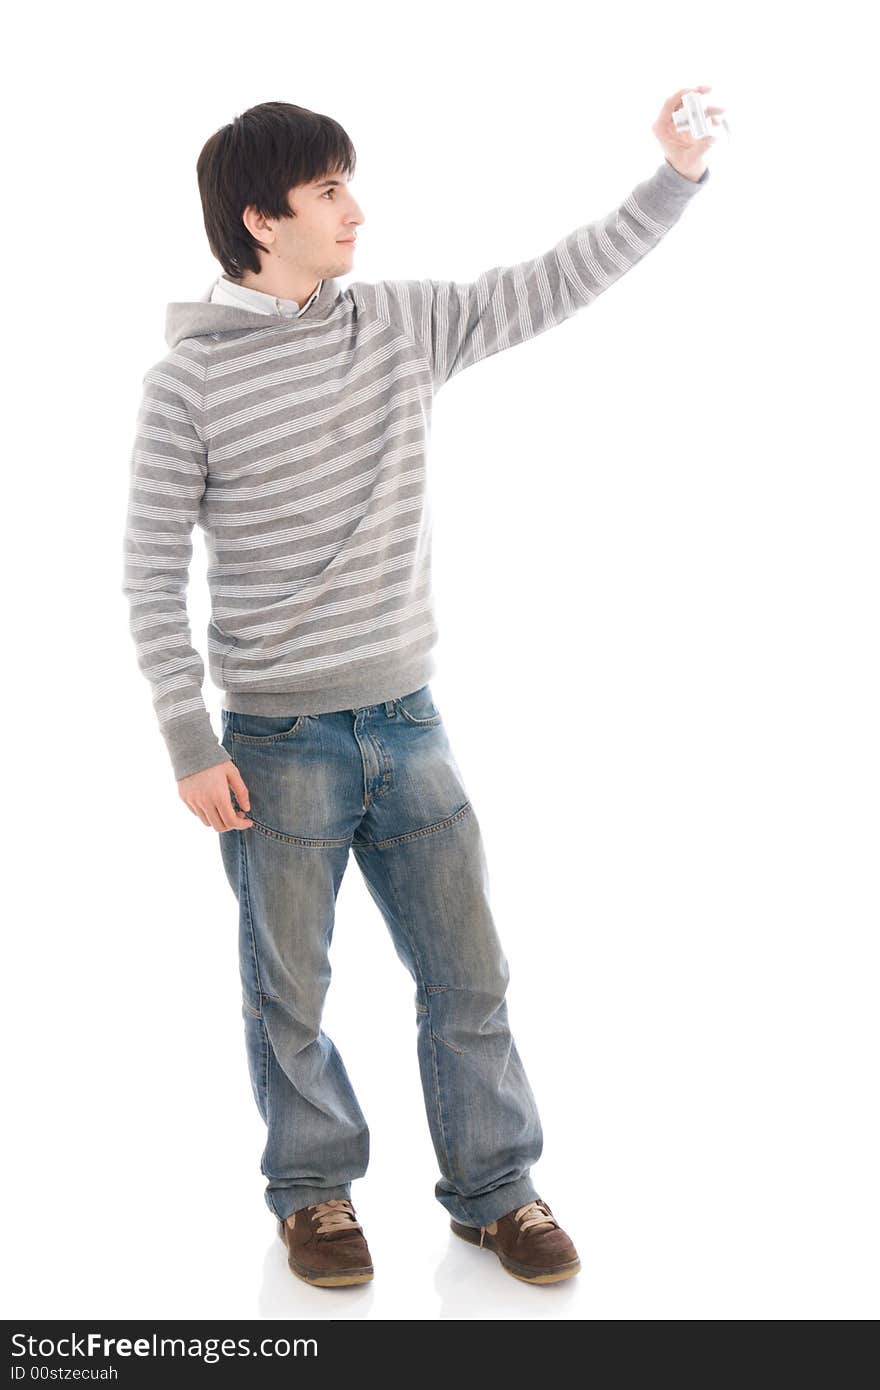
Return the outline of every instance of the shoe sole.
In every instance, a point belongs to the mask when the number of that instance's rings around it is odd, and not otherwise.
[[[487,1233],[483,1240],[482,1247],[495,1254],[506,1271],[522,1281],[532,1284],[544,1284],[558,1282],[576,1275],[581,1269],[580,1259],[536,1273],[510,1259],[496,1246],[494,1237]],[[451,1219],[450,1223],[452,1231],[462,1239],[476,1246],[480,1246],[480,1229],[458,1223]]]
[[[291,1253],[284,1235],[284,1223],[279,1219],[277,1223],[277,1232],[287,1252],[287,1263],[292,1272],[304,1281],[312,1285],[323,1287],[337,1287],[365,1283],[373,1279],[373,1265],[364,1266],[336,1274],[313,1270],[296,1262]]]

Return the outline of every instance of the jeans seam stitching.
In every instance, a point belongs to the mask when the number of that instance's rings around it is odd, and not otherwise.
[[[264,1054],[265,1058],[264,1067],[264,1078],[265,1098],[267,1133],[271,1132],[270,1125],[271,1120],[270,1099],[269,1074],[270,1068],[270,1059],[269,1055],[270,1045],[265,1018],[261,1018],[261,1022],[264,1045]]]
[[[437,1055],[430,1015],[428,1007],[428,1035],[431,1052],[438,1123],[449,1173],[452,1180],[461,1184],[452,1163],[443,1112]],[[388,884],[401,926],[406,933],[417,969],[418,977],[417,983],[425,989],[426,1000],[430,1005],[420,954],[413,936],[401,907],[391,872],[388,872]]]
[[[438,1042],[442,1044],[450,1050],[459,1055],[464,1055],[464,1049],[459,1048],[448,1042],[438,1034],[431,1028],[432,1037]]]
[[[359,848],[374,849],[380,849],[406,842],[422,837],[426,837],[453,824],[465,816],[472,808],[471,802],[467,801],[455,814],[441,821],[397,837],[392,837],[381,841],[360,840],[356,842]]]
[[[243,832],[239,832],[242,837],[240,841],[240,872],[243,882],[244,898],[248,929],[248,934],[259,1000],[260,1013],[256,1015],[262,1019],[262,1010],[263,990],[256,947],[250,891],[246,844],[243,836]]]
[[[460,1181],[451,1161],[450,1152],[443,1112],[435,1036],[430,1020],[430,1010],[429,1013],[428,1027],[432,1058],[432,1062],[438,1118],[448,1168],[451,1179],[460,1186]]]
[[[253,823],[252,827],[268,838],[272,838],[301,847],[334,848],[350,845],[351,841],[350,837],[336,838],[299,837],[286,834],[264,824],[254,818],[253,814],[249,812],[249,817]]]
[[[416,726],[427,727],[433,727],[441,723],[442,715],[433,716],[425,719],[416,718],[407,713],[399,703],[397,707],[401,714],[407,721]]]

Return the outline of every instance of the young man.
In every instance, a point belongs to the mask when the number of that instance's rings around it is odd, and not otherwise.
[[[434,394],[461,369],[562,322],[592,302],[659,242],[708,178],[704,141],[677,133],[671,118],[682,92],[667,100],[654,127],[665,161],[604,219],[578,227],[537,259],[486,271],[470,284],[433,280],[338,283],[351,270],[362,213],[350,190],[355,148],[337,122],[294,105],[269,102],[251,109],[208,139],[197,165],[208,242],[223,271],[199,301],[168,305],[165,356],[147,372],[133,453],[124,560],[132,632],[183,801],[203,823],[219,832],[223,865],[239,905],[239,957],[246,1050],[255,1100],[268,1129],[260,1170],[292,1271],[312,1283],[331,1287],[372,1278],[372,1258],[351,1201],[351,1183],[367,1171],[370,1133],[337,1048],[321,1028],[337,893],[352,851],[414,983],[418,1058],[429,1127],[441,1174],[434,1191],[459,1236],[494,1251],[510,1274],[531,1282],[554,1282],[579,1271],[577,1250],[530,1179],[544,1142],[537,1106],[508,1024],[508,966],[491,914],[481,831],[429,686],[436,636],[430,589],[431,529],[424,462]],[[218,743],[202,695],[204,663],[191,644],[186,602],[192,528],[197,521],[206,533],[212,606],[208,651],[211,677],[225,695]]]

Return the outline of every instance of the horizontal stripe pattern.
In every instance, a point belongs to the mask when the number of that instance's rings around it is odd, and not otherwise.
[[[169,305],[169,352],[145,374],[131,462],[123,579],[138,662],[149,684],[159,725],[178,779],[227,759],[203,702],[204,665],[191,637],[185,600],[195,524],[205,531],[212,613],[207,634],[208,669],[229,710],[285,715],[351,708],[404,694],[430,679],[437,634],[431,596],[431,512],[425,465],[435,391],[466,367],[561,323],[597,298],[658,243],[702,184],[686,180],[665,162],[604,219],[577,228],[537,258],[485,271],[474,281],[356,281],[343,290],[330,280],[304,313],[292,318],[212,304]]]

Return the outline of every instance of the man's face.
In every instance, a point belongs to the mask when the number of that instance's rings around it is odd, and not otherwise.
[[[251,228],[258,239],[271,248],[271,253],[300,272],[320,279],[345,275],[352,269],[355,249],[352,239],[365,219],[349,188],[349,182],[344,174],[336,173],[291,189],[288,200],[296,217],[256,222]]]

